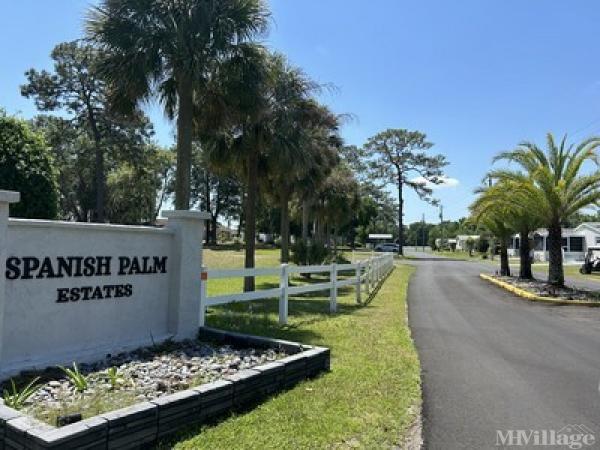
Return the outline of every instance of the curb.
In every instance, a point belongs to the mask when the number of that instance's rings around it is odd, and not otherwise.
[[[506,290],[520,297],[533,302],[537,302],[559,306],[565,306],[570,305],[592,307],[600,307],[600,302],[581,301],[571,300],[565,300],[555,297],[544,297],[536,295],[523,289],[517,287],[488,275],[484,274],[479,274],[480,278]]]

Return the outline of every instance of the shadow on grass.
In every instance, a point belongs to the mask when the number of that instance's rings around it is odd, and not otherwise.
[[[233,304],[210,308],[207,313],[207,324],[212,327],[245,333],[254,334],[296,341],[309,344],[322,339],[319,334],[305,328],[308,325],[337,316],[351,314],[362,308],[362,305],[345,303],[337,303],[337,312],[332,315],[329,311],[330,305],[329,298],[325,298],[321,297],[308,298],[295,296],[289,298],[288,307],[288,313],[293,322],[283,326],[278,324],[279,303],[277,299],[272,299]]]
[[[323,339],[318,333],[306,329],[309,325],[338,316],[353,314],[366,306],[375,307],[371,303],[385,281],[385,278],[371,292],[361,304],[354,303],[354,286],[345,286],[338,289],[338,295],[341,301],[338,301],[336,313],[330,313],[330,301],[327,290],[323,291],[290,296],[288,304],[288,313],[291,321],[288,325],[282,326],[278,324],[279,302],[277,298],[236,303],[209,308],[207,312],[207,324],[212,327],[234,331],[302,342],[309,344]],[[308,279],[297,279],[291,286],[328,282],[328,277],[319,276]],[[261,289],[277,288],[280,284],[273,282],[262,282],[256,288]]]

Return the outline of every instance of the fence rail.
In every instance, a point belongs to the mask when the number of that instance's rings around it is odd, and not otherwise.
[[[206,310],[208,306],[275,298],[279,298],[279,324],[286,324],[288,320],[288,310],[289,296],[322,291],[329,291],[330,301],[330,312],[334,314],[337,310],[337,295],[339,287],[354,286],[356,298],[356,302],[360,304],[363,290],[367,295],[381,283],[393,268],[393,254],[387,253],[352,264],[339,264],[307,266],[293,266],[285,264],[274,268],[268,268],[209,270],[203,267],[201,275],[200,310],[200,326],[204,326]],[[236,278],[254,276],[273,276],[278,275],[280,279],[279,287],[248,292],[213,296],[207,296],[207,286],[208,280],[215,279]],[[290,286],[290,276],[294,274],[313,274],[316,273],[328,274],[329,281],[321,283],[296,286]],[[339,279],[339,275],[351,273],[347,278]]]

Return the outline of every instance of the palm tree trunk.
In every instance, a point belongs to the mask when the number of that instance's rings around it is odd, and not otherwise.
[[[338,242],[337,227],[334,227],[332,235],[333,235],[333,239],[334,255],[337,259],[338,251]]]
[[[95,208],[94,221],[100,223],[105,222],[105,206],[106,186],[105,171],[104,150],[102,147],[102,136],[98,127],[96,115],[91,104],[91,100],[87,98],[86,103],[88,120],[94,141],[95,153],[95,169],[94,183],[96,200]]]
[[[309,205],[307,200],[303,200],[302,205],[302,239],[305,243],[308,239],[309,217]]]
[[[500,260],[501,267],[500,271],[502,276],[510,276],[510,270],[508,254],[507,245],[507,239],[500,239],[500,256],[501,262]]]
[[[105,223],[105,200],[106,184],[105,177],[104,150],[98,141],[95,145],[95,179],[96,201],[95,210],[96,208],[95,221],[99,223]]]
[[[211,221],[212,222],[211,227],[210,244],[215,245],[217,245],[217,235],[218,221],[218,217],[216,214],[212,216]]]
[[[528,235],[530,231],[525,227],[520,230],[520,247],[519,251],[520,257],[520,268],[519,277],[522,279],[533,279],[532,271],[530,255],[530,248]]]
[[[175,188],[175,208],[178,210],[188,210],[190,202],[190,187],[191,165],[192,143],[193,109],[193,86],[190,78],[186,76],[182,76],[179,80],[178,87],[178,94],[179,106],[177,122],[177,158]]]
[[[562,251],[562,228],[560,223],[558,220],[554,220],[548,228],[549,264],[549,268],[548,283],[555,286],[560,287],[564,286],[564,277]]]
[[[205,201],[203,206],[206,211],[212,215],[211,193],[210,186],[210,181],[209,174],[205,171],[204,181]],[[210,238],[212,234],[212,225],[213,221],[211,216],[211,221],[206,223],[207,230],[206,230],[205,243],[207,246],[210,242]]]
[[[288,263],[289,259],[289,237],[290,233],[289,214],[289,193],[286,188],[282,188],[281,193],[280,205],[281,213],[280,225],[281,247],[281,255],[280,257],[282,265]]]
[[[256,206],[258,191],[258,152],[256,148],[250,150],[247,162],[247,192],[245,210],[245,263],[244,268],[255,268],[255,246],[256,224]],[[255,279],[252,275],[244,278],[244,292],[255,291]]]

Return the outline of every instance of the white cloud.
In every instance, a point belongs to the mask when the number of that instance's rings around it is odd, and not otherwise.
[[[417,183],[422,184],[431,189],[435,190],[439,189],[454,188],[460,184],[459,180],[454,178],[443,176],[445,177],[440,177],[441,184],[436,184],[431,182],[421,176],[410,180],[413,183]]]

